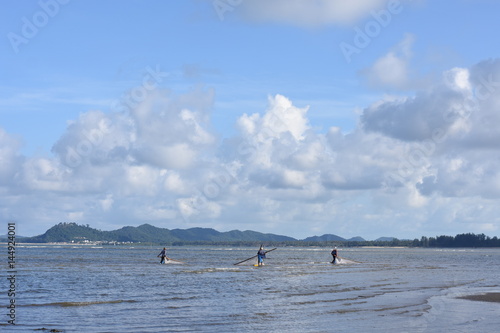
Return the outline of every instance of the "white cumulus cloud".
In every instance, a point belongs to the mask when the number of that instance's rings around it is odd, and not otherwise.
[[[400,90],[404,90],[409,85],[410,79],[410,68],[409,63],[411,59],[411,48],[415,38],[411,35],[406,35],[404,39],[394,47],[385,55],[376,60],[374,64],[369,68],[366,69],[360,72],[365,78],[370,86],[376,88],[391,88]]]
[[[312,27],[336,24],[350,24],[367,16],[373,10],[379,9],[388,3],[388,0],[353,0],[349,1],[335,0],[253,0],[249,1],[244,1],[240,4],[247,18],[254,20],[285,23],[299,26]]]
[[[69,219],[105,229],[148,222],[164,227],[206,226],[227,229],[247,229],[308,236],[311,231],[303,229],[305,223],[315,232],[337,232],[343,235],[420,235],[468,231],[472,228],[494,232],[500,229],[499,212],[497,202],[500,197],[499,135],[500,117],[500,60],[494,59],[481,62],[468,68],[453,68],[443,74],[442,78],[411,96],[384,98],[364,108],[359,120],[359,126],[348,133],[335,125],[322,134],[310,125],[307,106],[297,104],[283,95],[269,96],[267,108],[239,116],[235,135],[219,144],[209,122],[213,96],[212,91],[196,91],[180,96],[153,94],[135,109],[112,113],[88,111],[70,123],[54,145],[52,156],[24,156],[20,154],[21,141],[0,128],[0,218],[34,222],[39,234],[55,223]]]

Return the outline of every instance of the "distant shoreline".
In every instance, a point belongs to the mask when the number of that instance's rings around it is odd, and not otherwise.
[[[248,230],[243,231],[235,230],[220,232],[212,228],[205,228],[197,227],[185,229],[176,229],[160,228],[146,223],[136,227],[129,226],[110,231],[104,231],[93,228],[88,225],[80,225],[75,222],[60,222],[49,229],[42,235],[16,239],[20,243],[33,243],[56,244],[62,246],[81,244],[86,245],[127,245],[131,244],[138,245],[180,246],[187,245],[257,246],[264,244],[271,246],[304,246],[309,247],[313,246],[326,247],[341,246],[339,247],[382,248],[488,248],[500,247],[500,240],[496,236],[492,238],[483,234],[478,235],[471,233],[448,236],[427,237],[423,236],[419,239],[399,239],[392,237],[381,237],[375,240],[369,241],[359,236],[348,239],[332,234],[325,234],[321,236],[314,236],[299,240],[292,237]],[[4,241],[4,239],[0,237],[0,241]]]
[[[72,246],[80,246],[84,247],[93,246],[104,246],[104,245],[108,246],[108,245],[109,244],[89,243],[84,244],[82,243],[71,243],[67,242],[47,243],[28,243],[22,242],[16,241],[17,246],[49,246],[47,245],[54,246],[61,246],[65,245]],[[5,242],[0,242],[1,245],[8,244]],[[133,245],[131,244],[118,244],[121,245]],[[109,245],[109,246],[113,246],[114,245]],[[139,244],[134,244],[137,245]]]
[[[96,247],[135,246],[166,246],[162,243],[148,242],[138,242],[134,243],[130,242],[122,243],[123,242],[109,243],[96,242],[82,243],[60,242],[35,243],[19,242],[19,241],[15,243],[19,246],[64,246],[87,247]],[[348,249],[449,249],[447,250],[454,249],[454,250],[461,249],[465,250],[484,249],[500,249],[500,247],[423,247],[401,246],[388,246],[382,245],[378,246],[374,245],[364,246],[344,246],[338,243],[337,247]],[[179,244],[169,244],[168,247],[181,246],[225,246],[229,247],[234,246],[250,247],[254,245],[247,242],[219,242],[179,242]],[[333,246],[331,242],[318,243],[314,244],[300,244],[300,242],[294,242],[294,244],[281,244],[278,242],[271,242],[269,243],[283,248],[290,247],[302,247],[306,248],[315,247],[331,248]],[[5,245],[8,243],[0,241],[0,245]],[[249,242],[253,244],[258,242]]]
[[[422,247],[417,247],[401,246],[360,246],[357,248],[363,248],[367,249],[376,248],[391,248],[395,249],[402,248],[420,248]]]

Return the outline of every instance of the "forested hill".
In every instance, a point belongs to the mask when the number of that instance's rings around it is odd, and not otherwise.
[[[333,242],[337,241],[342,242],[363,242],[366,240],[359,236],[348,239],[343,238],[339,236],[332,234],[325,234],[321,236],[316,236],[308,237],[302,240],[304,242]]]
[[[79,225],[75,223],[59,223],[45,232],[44,234],[38,236],[25,238],[21,241],[29,243],[70,242],[81,242],[85,240],[93,242],[99,241],[108,242],[160,243],[193,242],[278,242],[298,241],[291,237],[272,234],[267,234],[251,231],[240,231],[236,230],[225,232],[219,232],[213,229],[209,228],[172,229],[160,228],[147,224],[136,227],[124,227],[120,229],[112,231],[103,231],[92,228],[88,225]]]

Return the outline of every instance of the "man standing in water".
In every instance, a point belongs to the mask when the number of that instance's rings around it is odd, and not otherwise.
[[[161,257],[160,264],[164,264],[165,262],[165,258],[167,258],[166,253],[166,248],[164,247],[163,249],[157,257]]]
[[[337,258],[337,247],[333,247],[335,248],[331,251],[331,254],[333,258],[332,262],[330,263],[335,263],[335,262]]]
[[[263,260],[265,257],[266,252],[264,250],[263,245],[261,245],[259,250],[257,254],[258,260],[258,266],[262,266],[263,264]]]

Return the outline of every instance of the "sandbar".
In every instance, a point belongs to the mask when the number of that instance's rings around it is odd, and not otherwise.
[[[470,295],[458,297],[458,298],[463,299],[471,300],[474,301],[493,302],[500,303],[500,292],[489,292],[491,293],[487,293],[475,295]]]

